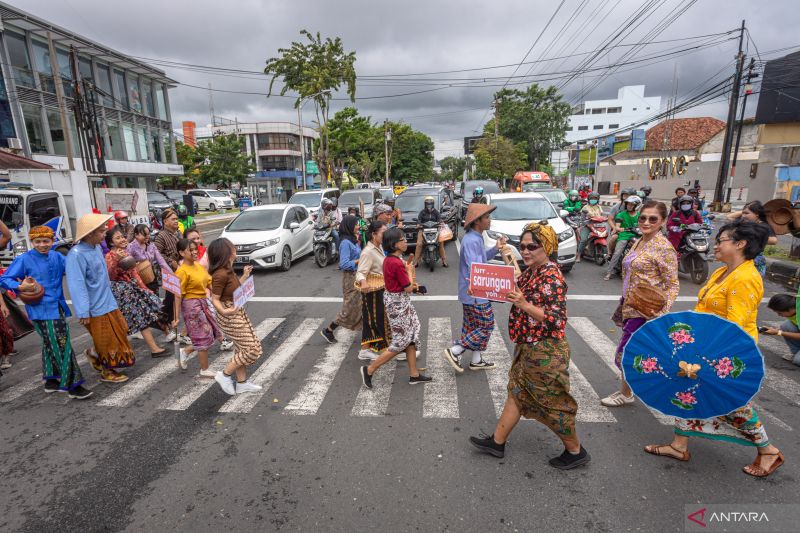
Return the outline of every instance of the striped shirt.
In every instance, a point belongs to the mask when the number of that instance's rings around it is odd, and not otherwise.
[[[181,237],[179,232],[173,233],[167,230],[163,230],[156,236],[155,243],[156,247],[168,264],[173,272],[177,270],[180,258],[177,249],[177,245],[178,241]]]

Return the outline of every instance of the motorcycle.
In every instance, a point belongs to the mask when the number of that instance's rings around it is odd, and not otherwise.
[[[425,263],[429,267],[431,272],[433,272],[435,265],[440,259],[439,252],[439,223],[432,221],[421,224],[419,231],[423,231],[423,246],[424,246],[422,258]]]
[[[323,268],[338,258],[338,251],[335,245],[335,240],[333,234],[333,226],[329,225],[317,225],[314,227],[313,248],[315,261],[319,268]]]
[[[582,258],[588,260],[594,260],[597,265],[602,266],[607,261],[608,249],[607,245],[608,229],[606,222],[606,218],[602,216],[588,218],[588,220],[584,217],[582,225],[588,226],[589,234],[586,246],[583,251]]]
[[[709,243],[709,239],[712,229],[706,224],[693,223],[686,225],[681,225],[680,229],[684,231],[678,250],[679,260],[679,273],[688,274],[693,283],[700,285],[707,280],[709,272],[708,262],[706,256],[710,248]],[[672,222],[679,222],[679,218],[674,218]]]

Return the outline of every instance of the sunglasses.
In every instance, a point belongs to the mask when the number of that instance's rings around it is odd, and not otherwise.
[[[651,224],[655,224],[659,222],[661,220],[659,216],[653,216],[655,215],[648,216],[644,215],[640,215],[638,218],[638,222],[641,223],[647,222]]]
[[[521,252],[526,250],[532,252],[533,252],[541,248],[541,245],[532,243],[530,244],[521,244],[520,243],[519,248]]]

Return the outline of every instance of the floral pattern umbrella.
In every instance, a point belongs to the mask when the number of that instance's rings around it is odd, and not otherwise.
[[[689,419],[705,419],[725,415],[748,403],[758,393],[764,374],[763,358],[754,340],[739,325],[712,314],[688,311],[670,313],[649,321],[632,335],[623,352],[622,363],[624,377],[633,391],[644,403],[666,415]]]

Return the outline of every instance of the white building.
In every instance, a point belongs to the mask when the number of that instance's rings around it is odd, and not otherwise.
[[[637,124],[655,115],[659,112],[661,104],[661,97],[645,97],[645,86],[641,85],[621,87],[618,91],[618,95],[616,99],[586,101],[574,108],[574,114],[569,117],[569,125],[566,132],[566,140],[571,143],[581,140],[604,136],[611,132]],[[645,130],[659,121],[655,120],[636,127]]]

